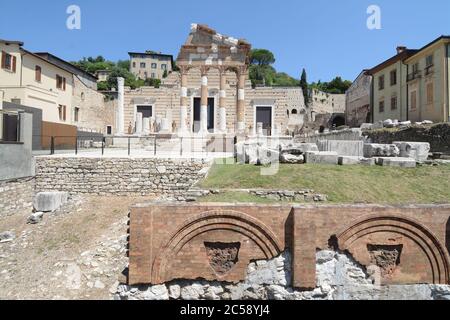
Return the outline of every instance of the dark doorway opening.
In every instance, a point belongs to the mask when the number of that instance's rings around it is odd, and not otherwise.
[[[345,118],[342,116],[338,116],[334,117],[334,118],[332,122],[332,127],[339,128],[337,127],[345,126],[346,122],[345,123]]]
[[[270,107],[256,107],[256,125],[261,122],[263,125],[263,131],[265,135],[270,136],[272,131],[272,108]]]
[[[137,106],[137,113],[141,113],[143,114],[143,118],[151,118],[153,115],[153,110],[152,106]]]
[[[201,98],[194,98],[194,111],[193,118],[194,116],[193,123],[193,132],[197,134],[200,130],[201,110]],[[215,107],[214,109],[215,99],[213,98],[208,98],[208,102],[207,123],[207,128],[210,133],[214,132],[215,125],[214,127],[215,113],[214,115]]]

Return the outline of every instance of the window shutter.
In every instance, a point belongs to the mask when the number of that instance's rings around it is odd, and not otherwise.
[[[5,68],[6,60],[6,54],[3,50],[2,52],[1,61],[1,68]]]
[[[63,89],[65,92],[66,88],[66,78],[63,78]]]
[[[63,106],[63,121],[66,121],[66,106]]]
[[[16,70],[17,58],[14,56],[12,58],[12,70],[15,74]]]

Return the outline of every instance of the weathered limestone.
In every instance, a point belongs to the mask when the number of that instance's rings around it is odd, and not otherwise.
[[[305,161],[308,164],[328,164],[337,165],[338,163],[338,156],[337,152],[306,152]]]
[[[430,152],[431,146],[430,148],[430,143],[416,142],[394,142],[393,144],[397,146],[399,148],[400,152],[400,157],[412,158],[414,159],[418,162],[423,162],[427,160]]]
[[[120,300],[166,300],[170,299],[179,300],[313,300],[450,300],[450,285],[397,285],[379,286],[374,284],[374,279],[353,260],[351,256],[327,250],[323,250],[316,253],[316,288],[311,291],[300,291],[292,288],[292,281],[291,256],[288,251],[275,258],[267,261],[262,260],[250,263],[247,268],[247,273],[245,281],[233,285],[219,282],[195,281],[180,280],[163,285],[134,287],[136,286],[119,285],[116,298]]]
[[[365,144],[364,147],[364,157],[368,158],[379,157],[396,157],[400,156],[400,151],[398,147],[396,145],[392,144]]]
[[[58,209],[68,201],[69,196],[67,192],[40,192],[36,194],[33,203],[35,211],[44,212],[52,212]]]
[[[43,220],[44,214],[43,212],[37,212],[28,217],[27,222],[29,224],[37,224],[41,222]]]
[[[257,151],[258,157],[258,164],[263,165],[268,165],[279,162],[280,154],[278,151],[264,147],[258,147]]]
[[[341,156],[347,156],[362,157],[364,154],[364,142],[362,141],[335,140],[322,140],[318,142],[319,151],[323,151],[336,152]]]
[[[33,208],[34,185],[35,181],[34,178],[26,178],[10,181],[0,181],[0,218],[17,214],[24,212],[30,212]]]
[[[338,159],[338,164],[341,165],[356,165],[361,164],[361,159],[360,157],[348,156],[340,156]]]
[[[378,164],[382,166],[396,167],[409,168],[415,168],[417,164],[416,165],[416,160],[415,160],[411,158],[405,158],[399,157],[395,158],[387,157],[380,157],[378,160]]]
[[[280,156],[280,162],[286,164],[303,164],[305,160],[303,155],[297,155],[289,153],[282,153]]]
[[[4,243],[13,241],[16,237],[15,233],[11,231],[7,231],[5,232],[1,232],[0,235],[0,243]]]
[[[139,135],[143,134],[142,133],[143,127],[143,114],[141,113],[136,113],[135,133]]]
[[[208,134],[207,120],[208,114],[208,75],[207,77],[208,68],[202,66],[201,71],[201,97],[200,118],[200,128],[199,135],[203,136]]]
[[[125,132],[124,111],[124,87],[125,79],[120,77],[118,79],[117,77],[118,89],[118,94],[117,125],[117,134],[122,136]]]

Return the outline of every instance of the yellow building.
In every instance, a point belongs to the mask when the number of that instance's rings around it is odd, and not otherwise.
[[[373,76],[373,80],[371,92],[371,109],[373,116],[373,122],[383,121],[389,119],[393,120],[417,122],[428,120],[435,122],[449,122],[449,93],[450,89],[449,80],[450,69],[449,64],[449,58],[450,36],[442,36],[418,50],[413,50],[398,46],[396,55],[368,71],[368,74]]]
[[[130,60],[130,72],[134,74],[137,77],[144,80],[149,79],[163,79],[164,75],[168,75],[173,69],[174,64],[172,55],[164,54],[148,51],[144,53],[129,52]]]
[[[12,41],[0,40],[1,61],[0,76],[0,90],[4,92],[4,100],[10,102],[38,108],[43,111],[43,121],[62,123],[71,123],[72,119],[71,104],[72,106],[73,79],[72,73],[65,70],[41,57],[22,48],[23,43],[16,41]]]
[[[449,92],[450,88],[449,81],[450,68],[449,67],[449,58],[450,36],[442,36],[421,49],[415,54],[406,59],[405,62],[408,68],[407,84],[408,90],[408,119],[412,121],[419,121],[430,120],[434,122],[444,122],[449,121]]]

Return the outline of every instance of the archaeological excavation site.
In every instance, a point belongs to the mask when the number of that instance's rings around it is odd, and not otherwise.
[[[201,22],[170,28],[153,25],[178,51],[176,56],[155,50],[122,52],[129,60],[110,61],[103,56],[66,60],[47,52],[30,52],[22,41],[0,40],[0,300],[79,300],[146,301],[169,304],[247,301],[269,304],[276,301],[417,300],[450,300],[450,36],[416,40],[425,45],[419,50],[399,45],[385,61],[376,61],[368,44],[354,49],[336,45],[315,51],[314,59],[327,60],[318,52],[332,52],[335,59],[344,51],[352,63],[335,62],[345,77],[326,67],[336,79],[325,83],[314,72],[310,80],[304,68],[300,80],[283,71],[283,61],[291,50],[297,54],[290,60],[305,60],[315,41],[305,42],[301,50],[288,47],[295,37],[274,23],[267,29],[276,29],[274,52],[256,47],[271,37],[268,30],[260,40],[255,28],[228,27],[230,32],[248,34],[254,41],[226,35]],[[113,30],[121,49],[135,41],[134,32],[154,46],[161,38],[126,29]],[[367,68],[353,70],[363,56]],[[82,57],[79,43],[67,45]],[[97,48],[112,49],[103,42]],[[347,80],[349,71],[355,80]],[[217,22],[227,31],[226,24]]]

